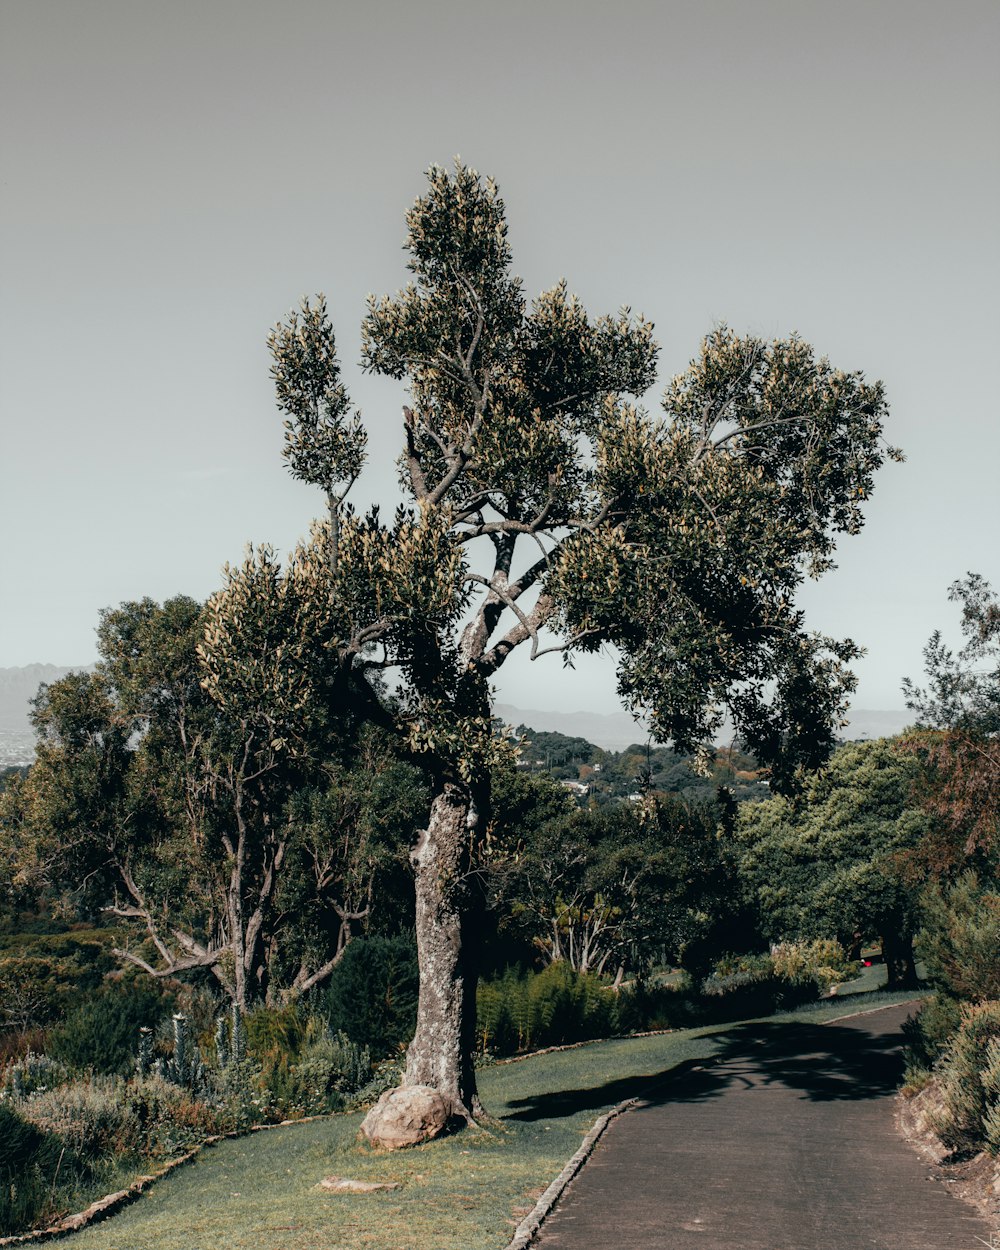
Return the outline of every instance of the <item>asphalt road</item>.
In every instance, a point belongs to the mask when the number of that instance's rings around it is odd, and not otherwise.
[[[952,1196],[895,1129],[893,1097],[901,1073],[900,1028],[910,1011],[905,1005],[826,1025],[766,1023],[734,1027],[715,1061],[673,1075],[640,1106],[615,1120],[544,1226],[535,1244],[542,1250],[964,1250],[1000,1247],[1000,1236],[973,1208]]]

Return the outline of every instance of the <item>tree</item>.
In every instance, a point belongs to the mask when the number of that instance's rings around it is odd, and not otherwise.
[[[962,604],[962,630],[967,640],[957,654],[944,644],[939,630],[935,630],[924,649],[925,670],[929,685],[920,689],[910,678],[904,679],[903,690],[907,707],[917,715],[919,728],[974,731],[988,736],[1000,729],[1000,605],[989,583],[981,575],[969,572],[965,578],[956,580],[949,589],[949,600]]]
[[[962,629],[967,641],[957,654],[945,646],[936,630],[924,650],[927,687],[921,688],[907,678],[902,685],[908,706],[918,717],[917,730],[906,737],[906,745],[923,763],[921,794],[923,805],[933,820],[933,830],[915,855],[915,860],[939,876],[954,875],[965,867],[995,877],[1000,839],[1000,605],[988,581],[972,572],[950,586],[949,599],[962,604]]]
[[[919,925],[919,894],[923,883],[907,871],[907,856],[926,836],[929,823],[913,795],[918,763],[891,739],[848,745],[837,752],[826,768],[808,780],[802,792],[792,800],[782,797],[741,807],[737,828],[740,874],[755,903],[764,935],[773,941],[795,938],[836,938],[849,949],[856,934],[881,940],[890,986],[914,986],[913,938]]]
[[[38,758],[17,793],[5,805],[4,825],[18,821],[20,874],[64,887],[87,906],[136,925],[137,937],[114,953],[156,979],[186,973],[207,975],[239,1006],[301,995],[330,975],[355,930],[369,919],[375,886],[411,838],[423,780],[399,759],[374,728],[358,734],[348,752],[313,688],[312,652],[296,643],[314,638],[292,580],[280,575],[267,551],[251,555],[207,608],[181,596],[160,606],[147,599],[103,613],[98,635],[101,660],[93,674],[73,674],[43,689],[34,706]]]
[[[571,809],[548,817],[519,844],[510,869],[502,879],[499,902],[517,925],[526,931],[546,964],[563,960],[578,972],[645,974],[657,958],[677,964],[688,946],[705,938],[715,910],[713,897],[720,873],[719,812],[710,805],[692,806],[673,799],[648,799],[640,804],[621,803],[588,810]]]
[[[363,367],[409,384],[399,468],[407,502],[387,524],[377,509],[358,517],[343,500],[364,452],[352,422],[325,302],[308,303],[270,335],[278,403],[286,415],[286,456],[293,473],[336,497],[332,513],[312,534],[313,571],[330,607],[332,694],[386,720],[371,677],[393,669],[401,703],[388,720],[433,776],[428,824],[413,849],[421,987],[416,1033],[408,1051],[405,1084],[434,1086],[458,1117],[471,1118],[478,1106],[473,1066],[475,977],[467,940],[477,923],[467,869],[471,849],[487,827],[490,767],[507,749],[491,732],[489,681],[517,647],[542,655],[618,647],[620,692],[629,706],[647,708],[656,736],[687,749],[709,739],[727,709],[777,784],[825,756],[850,678],[843,667],[858,648],[808,633],[793,600],[801,580],[831,567],[836,533],[857,533],[875,472],[882,460],[883,387],[834,368],[796,336],[770,344],[720,327],[706,338],[695,361],[666,388],[663,419],[650,416],[633,402],[654,382],[657,350],[650,323],[629,313],[591,318],[562,281],[529,305],[512,270],[504,206],[495,184],[459,163],[453,175],[437,166],[407,216],[408,286],[396,295],[371,300],[363,326]]]

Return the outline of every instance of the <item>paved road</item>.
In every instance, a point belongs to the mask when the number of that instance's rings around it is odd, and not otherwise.
[[[733,1028],[716,1060],[671,1077],[641,1106],[616,1119],[541,1231],[538,1250],[872,1250],[975,1250],[1000,1244],[974,1209],[953,1197],[893,1127],[893,1097],[901,1070],[899,1029],[910,1010],[904,1006],[826,1025],[764,1023]]]

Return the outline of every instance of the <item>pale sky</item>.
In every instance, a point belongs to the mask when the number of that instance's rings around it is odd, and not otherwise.
[[[372,458],[356,502],[393,499],[403,387],[356,368],[365,294],[396,290],[405,280],[402,220],[430,165],[460,157],[497,179],[506,202],[516,265],[530,297],[565,276],[595,315],[628,304],[654,320],[663,352],[650,408],[716,322],[772,338],[797,330],[837,366],[884,379],[892,409],[888,436],[909,458],[882,471],[862,535],[842,543],[839,570],[803,593],[811,627],[866,644],[856,708],[900,708],[900,678],[920,675],[922,644],[937,625],[954,637],[957,613],[945,600],[948,583],[972,569],[1000,585],[996,372],[1000,262],[1000,6],[993,0],[709,0],[349,2],[225,0],[4,0],[0,9],[2,280],[0,284],[0,524],[4,536],[0,665],[92,662],[98,610],[131,598],[209,595],[248,540],[289,550],[322,500],[286,474],[268,370],[266,331],[307,293],[326,291],[349,387],[370,425]],[[506,666],[497,697],[526,708],[615,710],[613,663],[595,658],[568,675],[554,657]]]

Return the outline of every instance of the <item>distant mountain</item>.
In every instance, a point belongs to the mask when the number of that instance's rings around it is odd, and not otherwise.
[[[914,723],[914,713],[906,710],[884,710],[850,709],[848,727],[840,732],[839,737],[847,741],[895,736]]]
[[[568,736],[583,738],[606,750],[621,751],[629,745],[646,742],[647,730],[627,712],[604,714],[581,711],[569,713],[517,708],[507,704],[496,704],[493,713],[514,727],[523,724],[538,731],[563,733]],[[901,710],[875,710],[857,709],[849,712],[849,725],[837,735],[845,741],[894,736],[912,723],[912,713]],[[723,733],[719,742],[727,741],[731,735]]]
[[[30,701],[37,695],[40,685],[52,683],[72,671],[91,671],[93,665],[71,667],[37,663],[20,667],[0,668],[0,767],[30,763],[34,756],[34,738],[29,719]]]
[[[0,729],[30,731],[29,703],[38,694],[39,685],[51,683],[74,671],[90,671],[93,666],[61,666],[49,664],[36,663],[22,667],[0,668]]]
[[[36,696],[40,684],[56,681],[71,671],[92,671],[93,665],[71,667],[46,664],[34,664],[17,668],[0,668],[0,766],[29,762],[33,757],[33,739],[29,719],[29,702]],[[625,711],[604,714],[584,711],[568,712],[518,708],[502,702],[494,707],[495,714],[512,726],[524,724],[538,731],[561,733],[571,737],[581,737],[606,750],[620,751],[633,744],[646,742],[647,730]],[[846,740],[874,738],[899,734],[913,719],[907,711],[856,709],[850,713],[850,725],[839,735]]]
[[[538,731],[560,733],[570,737],[580,737],[607,751],[620,751],[635,743],[645,743],[648,731],[627,712],[604,714],[581,711],[575,712],[561,712],[520,709],[509,704],[495,704],[494,714],[513,727],[523,724]]]

